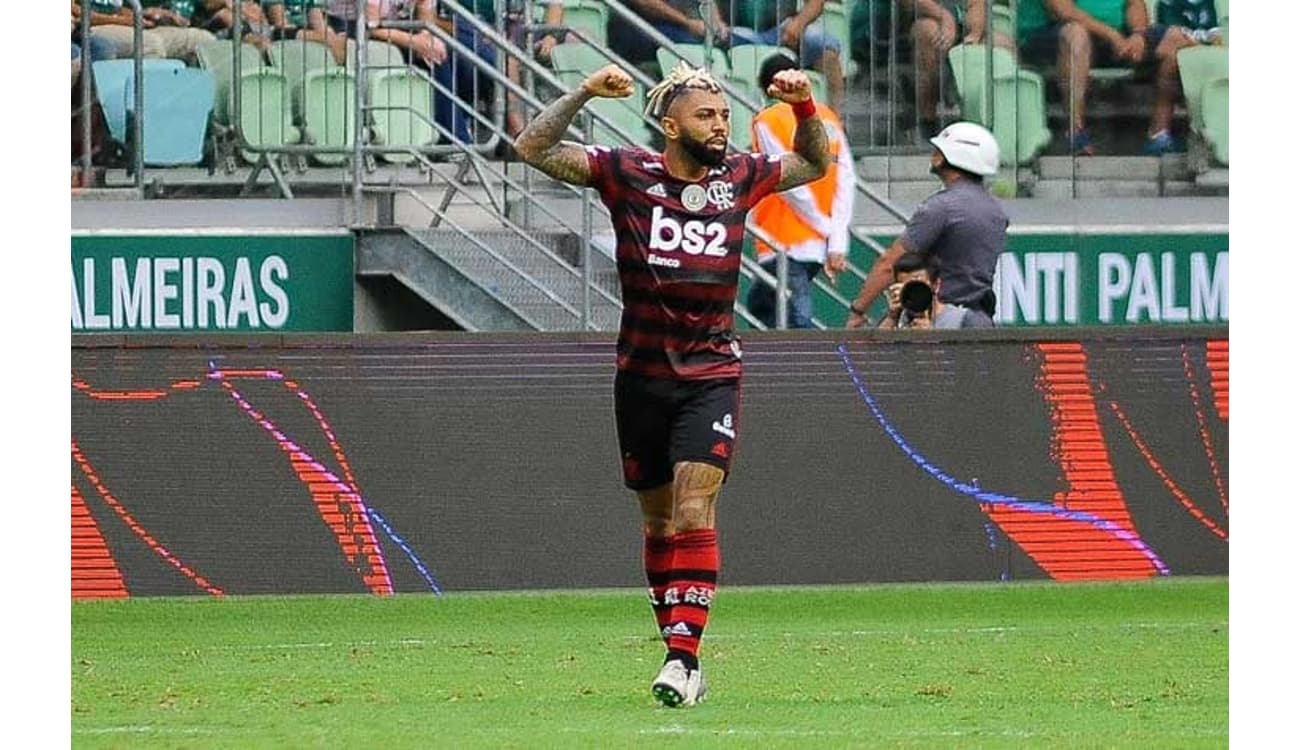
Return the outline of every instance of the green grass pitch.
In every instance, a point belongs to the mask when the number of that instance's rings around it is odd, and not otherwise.
[[[1191,578],[1109,584],[946,584],[794,588],[720,588],[700,657],[711,689],[708,702],[690,709],[658,707],[648,689],[663,657],[645,594],[631,590],[397,596],[250,597],[73,602],[71,739],[74,747],[166,748],[759,747],[1101,747],[1172,748],[1228,746],[1228,580]]]

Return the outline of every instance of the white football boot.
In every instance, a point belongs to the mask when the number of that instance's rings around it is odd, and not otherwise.
[[[703,701],[708,691],[700,669],[689,670],[682,661],[674,659],[666,662],[652,684],[652,692],[657,699],[667,707],[693,706]]]

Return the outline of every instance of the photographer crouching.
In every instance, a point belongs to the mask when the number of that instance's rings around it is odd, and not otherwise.
[[[943,188],[922,201],[913,214],[903,232],[873,264],[851,306],[846,327],[857,328],[867,324],[867,309],[891,282],[893,264],[906,252],[920,253],[937,261],[947,284],[941,298],[948,304],[959,304],[993,321],[996,310],[996,297],[992,285],[999,257],[1006,248],[1007,216],[998,200],[984,186],[984,180],[997,174],[1000,162],[1000,150],[993,133],[973,122],[958,122],[950,125],[932,140],[931,171],[943,184]]]
[[[905,252],[893,263],[893,283],[887,288],[888,312],[878,327],[882,329],[938,329],[987,328],[993,325],[988,316],[961,305],[942,303],[939,293],[942,281],[936,259],[913,252]]]

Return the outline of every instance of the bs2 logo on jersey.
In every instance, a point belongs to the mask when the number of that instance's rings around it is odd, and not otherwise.
[[[652,213],[649,250],[670,252],[680,250],[690,255],[703,255],[717,257],[725,257],[727,253],[725,244],[727,236],[726,226],[716,222],[705,223],[698,220],[690,220],[683,223],[672,217],[665,215],[662,207],[655,206]]]

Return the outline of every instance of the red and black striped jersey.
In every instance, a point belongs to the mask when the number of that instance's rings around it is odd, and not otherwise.
[[[746,214],[760,199],[773,192],[781,176],[780,156],[757,154],[732,154],[696,182],[670,176],[660,154],[637,148],[588,147],[590,186],[597,189],[610,214],[616,237],[616,257],[622,292],[623,309],[617,348],[617,368],[642,375],[685,380],[736,377],[741,373],[740,344],[734,332],[733,310],[737,292]]]

